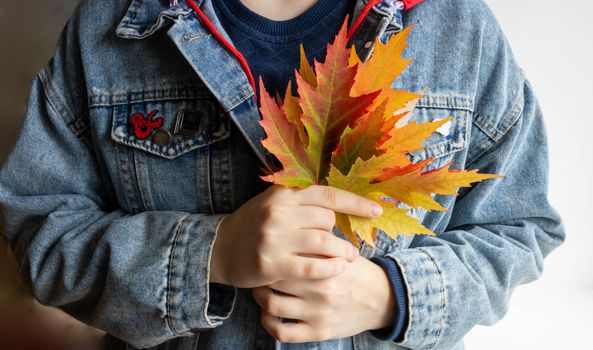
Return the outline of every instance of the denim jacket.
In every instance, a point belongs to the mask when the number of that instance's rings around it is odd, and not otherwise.
[[[396,1],[385,1],[373,7],[353,40],[362,56],[369,56],[375,34],[383,41],[414,22],[405,56],[415,60],[392,86],[418,92],[429,86],[412,119],[421,122],[452,116],[451,124],[428,138],[424,149],[409,154],[413,162],[434,158],[428,170],[452,162],[452,168],[475,168],[506,177],[477,184],[455,196],[436,196],[448,212],[413,211],[436,236],[399,236],[395,241],[379,231],[376,247],[362,245],[363,257],[384,256],[395,260],[401,270],[407,287],[409,321],[402,342],[381,341],[366,331],[351,337],[315,343],[281,344],[268,335],[259,324],[259,309],[248,290],[208,282],[212,248],[221,219],[267,187],[258,176],[267,159],[259,141],[263,137],[252,89],[238,62],[212,36],[184,1],[172,6],[164,0],[117,0],[108,2],[83,0],[63,30],[53,58],[33,79],[24,127],[0,174],[0,206],[5,233],[19,262],[20,273],[36,298],[110,334],[106,342],[107,348],[221,349],[463,349],[463,337],[475,324],[491,325],[505,315],[513,288],[540,277],[544,258],[564,241],[564,229],[547,196],[548,155],[545,130],[540,108],[493,15],[481,0],[428,0],[405,13]],[[173,136],[171,140],[137,138],[131,123],[132,115],[156,112],[163,118],[163,128],[173,132],[179,111],[198,113],[200,126],[196,137]],[[199,3],[218,30],[224,33],[208,0]]]

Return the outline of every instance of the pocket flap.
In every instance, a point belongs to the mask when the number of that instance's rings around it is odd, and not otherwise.
[[[195,149],[229,137],[230,131],[229,117],[215,100],[207,98],[202,99],[189,99],[181,100],[177,99],[144,101],[122,104],[114,106],[111,133],[111,137],[115,142],[136,148],[164,158],[173,159]],[[186,131],[175,135],[176,123],[181,115],[191,113],[194,118],[191,127],[195,128],[196,133],[190,137]],[[161,130],[161,135],[168,135],[162,131],[168,132],[171,136],[170,143],[157,140],[153,137],[156,130]],[[143,132],[139,132],[137,128],[139,119],[145,120]]]

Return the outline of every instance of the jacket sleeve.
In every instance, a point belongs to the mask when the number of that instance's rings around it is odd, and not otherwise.
[[[559,217],[547,200],[548,157],[545,129],[541,112],[529,83],[523,80],[521,89],[515,92],[516,97],[497,124],[483,116],[475,116],[467,168],[478,168],[481,172],[502,174],[505,178],[481,182],[470,189],[462,191],[455,201],[446,230],[435,236],[416,236],[409,248],[387,255],[400,265],[407,286],[409,305],[409,324],[403,340],[399,344],[411,349],[447,349],[458,343],[475,324],[490,325],[500,319],[507,311],[512,290],[517,286],[537,279],[542,273],[544,258],[564,241],[564,230]],[[494,126],[508,124],[508,129],[503,133]],[[507,116],[514,121],[510,125]]]
[[[548,201],[548,156],[546,132],[542,113],[532,88],[514,58],[508,43],[492,13],[480,2],[459,2],[475,8],[470,19],[460,19],[460,25],[468,25],[462,36],[450,39],[460,43],[457,55],[468,58],[460,61],[468,66],[457,74],[466,74],[473,93],[474,110],[468,134],[468,147],[456,157],[452,168],[478,169],[483,173],[497,173],[505,178],[484,181],[461,190],[456,198],[438,196],[438,200],[449,209],[447,213],[428,213],[432,218],[443,215],[435,230],[436,236],[417,235],[408,248],[388,254],[400,267],[407,287],[409,323],[402,340],[395,343],[411,349],[449,349],[460,343],[465,335],[477,324],[490,325],[501,319],[508,309],[511,293],[517,286],[538,279],[543,270],[544,258],[565,240],[565,232],[560,218]],[[471,43],[475,49],[466,49],[465,43]]]
[[[55,56],[33,81],[24,125],[17,142],[0,172],[0,213],[4,223],[4,232],[12,247],[18,262],[21,277],[42,304],[58,307],[74,317],[139,347],[151,346],[175,337],[188,335],[218,326],[232,313],[236,295],[236,288],[209,282],[209,264],[217,228],[223,216],[171,211],[144,212],[133,215],[118,208],[111,199],[113,190],[103,179],[99,160],[93,151],[91,137],[80,126],[85,113],[84,83],[76,80],[81,71],[76,59],[73,27],[68,25],[64,33]]]

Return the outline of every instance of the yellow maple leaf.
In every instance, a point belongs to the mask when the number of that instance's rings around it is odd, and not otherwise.
[[[413,217],[408,215],[408,209],[402,208],[395,208],[393,205],[378,199],[370,197],[377,201],[383,207],[383,214],[376,218],[371,219],[348,215],[346,217],[350,222],[351,230],[358,234],[361,239],[374,246],[372,234],[375,229],[380,229],[394,239],[396,239],[398,234],[412,235],[413,234],[426,234],[433,235],[432,231],[421,224]],[[342,230],[342,221],[338,225]]]
[[[317,78],[312,68],[307,59],[302,42],[300,45],[300,64],[299,73],[303,80],[308,83],[311,87],[316,88],[317,86]]]
[[[386,102],[385,116],[387,120],[398,114],[395,112],[403,108],[407,103],[420,97],[421,96],[409,91],[392,89],[391,84],[405,69],[413,60],[403,58],[402,55],[408,44],[406,41],[413,26],[413,25],[404,30],[384,44],[376,37],[373,54],[370,59],[365,62],[360,61],[355,49],[351,51],[349,59],[349,66],[358,66],[355,82],[352,87],[351,94],[357,96],[373,91],[381,91],[370,110],[374,109]]]

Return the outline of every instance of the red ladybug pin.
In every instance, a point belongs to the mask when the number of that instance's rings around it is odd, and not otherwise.
[[[139,139],[145,139],[149,137],[154,129],[158,129],[162,127],[164,122],[162,117],[153,118],[158,112],[158,110],[152,110],[146,117],[141,113],[136,113],[132,116],[131,121],[134,128],[134,135]]]

